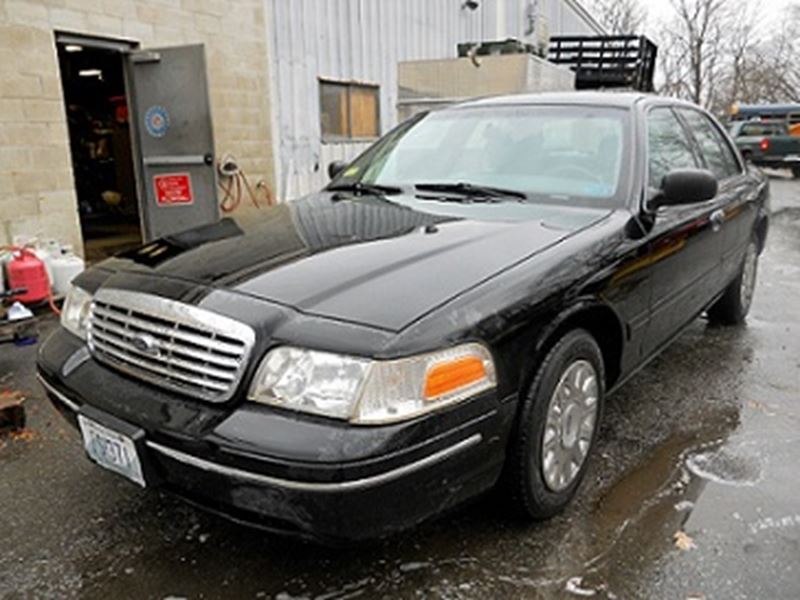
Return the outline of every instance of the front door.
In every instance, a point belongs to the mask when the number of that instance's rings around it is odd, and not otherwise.
[[[648,253],[651,264],[652,281],[650,309],[651,317],[643,349],[645,355],[657,350],[700,313],[716,292],[720,284],[723,243],[723,237],[720,232],[723,214],[720,197],[710,201],[689,205],[663,207],[658,210],[648,241]],[[693,142],[672,108],[664,106],[652,109],[647,115],[648,143],[649,185],[655,190],[660,188],[663,177],[671,170],[685,168],[702,168],[703,164]]]
[[[126,74],[133,140],[141,221],[145,241],[215,222],[219,219],[213,137],[204,48],[201,44],[186,46],[133,51],[126,56]]]

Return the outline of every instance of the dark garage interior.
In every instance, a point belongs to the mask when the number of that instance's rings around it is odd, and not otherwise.
[[[122,56],[119,51],[79,44],[58,42],[58,55],[69,133],[71,154],[85,254],[87,262],[94,262],[141,243],[140,221],[133,168]]]

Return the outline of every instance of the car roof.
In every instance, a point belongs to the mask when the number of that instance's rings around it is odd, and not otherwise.
[[[532,105],[582,105],[606,106],[621,108],[631,108],[642,102],[648,103],[667,103],[678,105],[695,106],[690,103],[678,99],[637,92],[586,91],[576,91],[572,92],[559,92],[525,93],[487,97],[456,104],[450,108],[454,109],[472,107],[515,105],[525,104]]]

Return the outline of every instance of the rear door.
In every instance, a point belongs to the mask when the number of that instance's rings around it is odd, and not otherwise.
[[[135,160],[136,175],[143,235],[145,241],[219,221],[212,126],[204,49],[202,45],[139,50],[129,53],[126,58],[126,77]]]
[[[758,188],[752,178],[748,177],[721,128],[706,114],[696,109],[680,107],[677,112],[684,119],[699,147],[704,166],[716,176],[719,186],[717,203],[723,211],[723,218],[718,224],[723,241],[721,269],[716,291],[721,291],[738,273],[742,263],[748,242],[751,237],[757,213]]]
[[[716,198],[706,202],[658,208],[648,242],[648,258],[652,275],[651,317],[643,350],[646,355],[658,349],[701,312],[718,288],[722,258],[723,238],[714,222],[719,218],[720,201]],[[648,184],[653,195],[660,187],[664,176],[672,170],[704,167],[696,145],[681,121],[670,106],[656,106],[647,112],[648,164]]]

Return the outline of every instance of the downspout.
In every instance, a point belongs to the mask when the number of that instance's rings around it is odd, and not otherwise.
[[[496,16],[495,39],[499,41],[507,39],[506,26],[506,4],[507,0],[496,0]]]
[[[267,98],[270,122],[269,143],[271,147],[273,175],[273,196],[276,204],[287,198],[285,185],[281,181],[283,174],[280,161],[281,151],[281,131],[279,123],[278,88],[277,70],[274,61],[274,42],[273,33],[275,29],[275,25],[273,21],[275,15],[272,9],[273,0],[263,0],[262,9],[264,28],[267,75],[269,88]]]

